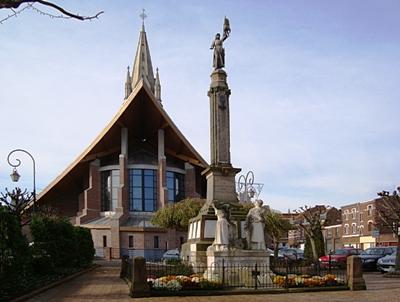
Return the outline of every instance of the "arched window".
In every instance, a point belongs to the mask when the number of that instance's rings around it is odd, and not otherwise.
[[[357,226],[354,222],[352,225],[352,233],[355,234],[357,233]]]
[[[369,216],[373,215],[372,214],[373,206],[372,205],[368,205],[367,208],[368,217]]]
[[[352,208],[351,212],[352,216],[352,219],[356,219],[356,208]]]
[[[372,221],[368,221],[368,230],[369,232],[373,230],[373,222]]]
[[[344,232],[347,236],[349,233],[349,225],[347,224],[345,224],[344,228]]]

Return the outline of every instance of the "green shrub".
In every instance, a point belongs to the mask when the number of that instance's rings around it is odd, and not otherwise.
[[[0,205],[0,280],[4,277],[9,278],[15,274],[23,275],[27,274],[30,268],[30,262],[31,256],[26,237],[22,234],[19,222],[16,216],[11,213],[6,207]]]
[[[74,226],[76,245],[77,243],[78,265],[82,267],[91,264],[94,258],[95,251],[93,242],[90,231],[89,229],[76,226],[75,228]]]
[[[34,241],[34,248],[35,256],[39,258],[37,265],[40,269],[46,264],[47,258],[49,261],[48,265],[56,268],[81,267],[91,263],[94,256],[94,252],[93,242],[89,230],[79,227],[74,227],[66,218],[54,217],[49,217],[37,215],[32,219],[31,226],[31,231]]]

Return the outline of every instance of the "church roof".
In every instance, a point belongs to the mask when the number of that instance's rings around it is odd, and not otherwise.
[[[57,191],[78,186],[79,179],[87,175],[90,162],[101,157],[117,153],[119,154],[121,146],[121,134],[120,129],[124,127],[128,128],[129,140],[138,141],[144,141],[156,147],[157,145],[157,135],[158,129],[164,129],[165,133],[165,151],[166,155],[172,156],[188,162],[200,168],[206,168],[208,164],[183,135],[163,108],[160,102],[157,100],[145,81],[141,79],[125,102],[110,122],[104,129],[84,151],[55,179],[39,194],[37,200],[49,200],[57,196]]]

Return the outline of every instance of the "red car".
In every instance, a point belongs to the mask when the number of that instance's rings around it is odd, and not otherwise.
[[[331,266],[332,267],[346,268],[347,258],[348,256],[360,254],[361,250],[360,249],[352,248],[341,248],[339,249],[335,249],[334,251],[327,255],[320,257],[319,259],[321,267],[328,268],[329,266],[329,258],[330,256]]]

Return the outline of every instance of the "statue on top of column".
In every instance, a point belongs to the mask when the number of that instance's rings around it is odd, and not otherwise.
[[[225,52],[223,46],[223,42],[228,38],[231,31],[230,26],[229,20],[225,17],[224,20],[223,31],[223,35],[222,40],[220,34],[221,33],[217,33],[213,42],[210,48],[214,50],[213,55],[213,66],[215,70],[223,68],[225,65]]]

